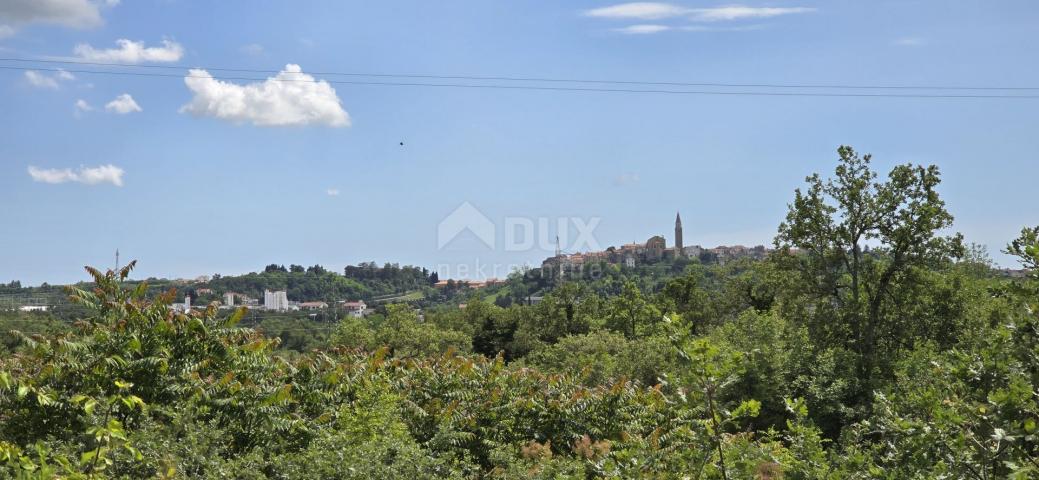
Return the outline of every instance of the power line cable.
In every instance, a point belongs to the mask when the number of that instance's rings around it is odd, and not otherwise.
[[[52,68],[40,68],[9,66],[0,66],[1,69],[29,71],[28,70],[106,75],[117,75],[145,77],[190,78],[203,78],[219,80],[270,81],[319,83],[378,86],[408,86],[485,89],[554,91],[579,92],[672,94],[681,95],[761,96],[796,97],[918,98],[945,99],[1039,99],[1039,95],[952,94],[926,94],[858,93],[847,93],[743,91],[678,90],[611,88],[484,84],[362,81],[241,77],[217,76],[200,76],[143,72],[104,71]]]
[[[735,83],[715,82],[693,82],[593,79],[507,76],[451,75],[397,73],[330,72],[301,72],[309,75],[432,79],[455,80],[567,83],[673,86],[718,87],[744,88],[748,87],[761,88],[828,89],[887,89],[910,90],[979,90],[1032,91],[1039,90],[1039,86],[963,86],[941,85],[878,85],[834,84]],[[68,60],[40,60],[20,58],[0,58],[0,61],[31,63],[84,65],[129,68],[166,69],[182,70],[187,69],[197,69],[216,71],[248,73],[279,74],[282,70],[232,68],[177,65],[149,65]]]

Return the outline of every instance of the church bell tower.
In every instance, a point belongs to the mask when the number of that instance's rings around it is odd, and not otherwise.
[[[680,213],[676,213],[674,244],[675,252],[675,258],[685,257],[684,256],[683,239],[682,224],[680,216]]]

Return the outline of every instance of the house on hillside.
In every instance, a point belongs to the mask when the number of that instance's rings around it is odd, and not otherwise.
[[[347,314],[356,318],[360,318],[367,314],[368,310],[367,305],[362,301],[355,301],[349,302],[341,302],[342,306],[346,310]]]
[[[326,302],[316,301],[311,302],[301,302],[298,307],[303,310],[321,310],[329,308]]]

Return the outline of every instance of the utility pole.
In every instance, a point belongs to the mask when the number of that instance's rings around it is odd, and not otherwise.
[[[556,235],[556,247],[555,254],[557,261],[557,265],[559,269],[559,278],[561,282],[564,277],[564,263],[562,259],[562,253],[561,246],[558,235]]]

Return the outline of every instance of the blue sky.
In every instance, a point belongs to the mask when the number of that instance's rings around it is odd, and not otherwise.
[[[906,162],[939,164],[943,174],[942,194],[967,240],[985,244],[998,263],[1014,265],[998,251],[1025,225],[1039,222],[1034,186],[1039,173],[1036,99],[936,99],[679,95],[303,83],[296,91],[262,82],[291,63],[308,72],[353,72],[699,82],[888,85],[1039,86],[1039,6],[1030,1],[747,1],[734,10],[731,3],[695,1],[632,5],[606,1],[554,2],[246,2],[15,0],[0,2],[0,56],[165,66],[255,69],[273,73],[211,73],[259,80],[205,80],[194,90],[185,81],[188,69],[135,68],[171,77],[88,74],[79,71],[109,68],[74,64],[35,64],[38,70],[0,69],[0,281],[63,283],[83,279],[81,265],[111,266],[114,249],[140,261],[137,276],[181,277],[254,271],[271,262],[335,267],[367,260],[423,265],[539,263],[551,251],[489,249],[467,237],[438,249],[437,224],[465,201],[502,227],[507,217],[599,219],[594,238],[605,247],[664,233],[670,242],[675,211],[683,213],[685,244],[769,244],[795,189],[809,173],[832,171],[840,143],[874,154],[878,170]],[[315,80],[358,80],[314,73]],[[0,61],[0,65],[33,68],[33,64]]]

